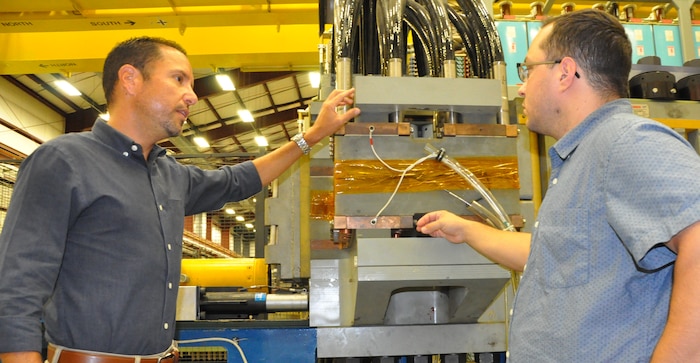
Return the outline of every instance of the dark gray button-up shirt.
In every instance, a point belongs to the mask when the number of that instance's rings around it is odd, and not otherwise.
[[[51,342],[72,348],[124,354],[153,354],[167,349],[174,337],[176,301],[180,270],[184,216],[220,208],[227,202],[246,198],[261,190],[261,181],[253,164],[248,162],[215,170],[205,170],[180,164],[165,154],[165,150],[156,145],[145,161],[141,146],[98,119],[91,132],[65,135],[45,143],[22,163],[0,239],[0,352],[41,350],[41,320],[45,323],[47,339]]]

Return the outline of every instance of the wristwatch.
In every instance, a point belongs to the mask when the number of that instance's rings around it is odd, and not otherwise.
[[[306,141],[303,136],[303,133],[299,133],[297,134],[291,138],[291,141],[295,142],[302,151],[304,155],[308,155],[311,150],[311,148]]]

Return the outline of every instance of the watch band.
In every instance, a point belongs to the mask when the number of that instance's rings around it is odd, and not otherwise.
[[[306,141],[303,136],[303,133],[299,133],[297,134],[291,138],[291,141],[294,141],[302,151],[304,155],[310,154],[311,148]]]

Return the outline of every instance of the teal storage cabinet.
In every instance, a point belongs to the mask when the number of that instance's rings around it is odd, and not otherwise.
[[[523,61],[527,53],[528,47],[526,23],[521,21],[496,21],[497,29],[501,40],[506,68],[507,85],[516,85],[521,83],[517,71],[516,64]]]
[[[642,24],[624,23],[623,26],[632,46],[632,63],[635,64],[643,57],[656,55],[655,50],[654,40],[652,26],[651,24]]]
[[[661,59],[661,65],[668,66],[683,66],[683,59],[682,50],[680,42],[680,33],[677,25],[653,25],[654,40],[656,52],[656,56]]]
[[[540,30],[542,26],[542,25],[541,21],[528,21],[527,24],[528,40],[528,44],[531,44],[533,39],[537,35]]]

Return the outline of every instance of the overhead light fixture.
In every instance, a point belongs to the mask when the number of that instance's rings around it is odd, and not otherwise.
[[[259,135],[255,137],[255,141],[259,147],[265,147],[269,146],[268,142],[265,136]]]
[[[99,117],[104,120],[109,122],[110,116],[108,112],[106,112],[104,113],[99,114]]]
[[[223,91],[233,91],[236,89],[231,78],[226,74],[220,73],[215,75],[215,77],[219,85]]]
[[[235,214],[235,210],[232,208],[226,208],[225,211],[225,213],[231,215]]]
[[[254,120],[253,116],[249,110],[245,109],[242,109],[237,112],[239,116],[243,122],[254,122]]]
[[[210,146],[210,145],[206,139],[200,135],[193,137],[193,142],[198,146],[202,148],[209,148]]]
[[[57,87],[70,96],[81,96],[81,92],[66,80],[58,80],[53,83],[57,86]]]
[[[320,72],[309,72],[309,78],[311,86],[311,87],[316,89],[320,87],[321,77]]]
[[[246,220],[245,219],[243,216],[240,215],[238,215],[235,217],[236,221],[242,222]]]
[[[246,223],[245,226],[245,227],[249,229],[253,229],[254,227],[254,225],[250,223]]]

